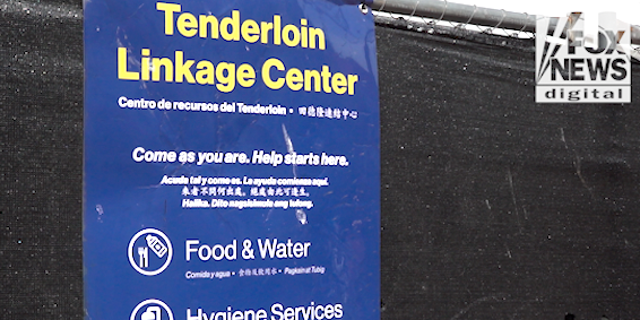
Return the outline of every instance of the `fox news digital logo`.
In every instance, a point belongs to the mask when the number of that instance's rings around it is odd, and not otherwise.
[[[585,32],[585,22],[581,13],[573,13],[565,18],[558,18],[554,27],[551,17],[537,20],[536,31],[536,102],[541,103],[627,103],[631,101],[630,25],[617,20],[615,13],[600,13],[598,20],[597,36],[594,32],[590,35]]]

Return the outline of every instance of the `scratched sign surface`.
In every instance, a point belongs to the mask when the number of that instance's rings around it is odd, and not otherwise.
[[[342,1],[190,1],[186,2],[96,0],[85,2],[85,111],[84,228],[85,304],[88,319],[158,320],[163,319],[379,319],[379,121],[375,40],[371,13]]]

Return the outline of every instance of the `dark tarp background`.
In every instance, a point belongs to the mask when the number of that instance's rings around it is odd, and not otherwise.
[[[575,314],[577,319],[635,319],[640,317],[640,114],[640,89],[634,87],[631,105],[534,104],[534,41],[520,40],[481,34],[468,35],[459,31],[437,30],[433,34],[408,31],[403,21],[378,21],[377,36],[381,104],[382,200],[381,297],[382,319],[564,319],[567,313]],[[0,319],[82,319],[82,137],[83,73],[82,4],[77,1],[37,2],[6,0],[0,3]],[[640,76],[640,67],[633,65],[634,84]]]

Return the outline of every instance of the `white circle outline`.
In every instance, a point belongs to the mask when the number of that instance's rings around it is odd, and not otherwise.
[[[131,265],[135,270],[144,275],[149,276],[154,276],[162,272],[167,268],[170,263],[172,259],[173,252],[172,245],[169,239],[165,234],[158,230],[153,228],[149,228],[142,230],[135,234],[130,241],[128,248],[128,255],[129,261]],[[163,238],[167,244],[168,248],[168,254],[166,262],[158,269],[154,271],[146,271],[139,268],[135,262],[133,255],[133,247],[135,243],[141,235],[147,233],[152,233],[157,235]]]
[[[168,306],[166,303],[157,299],[147,299],[147,300],[140,302],[134,309],[130,317],[130,320],[135,320],[138,311],[143,307],[148,304],[154,303],[159,305],[164,308],[167,313],[169,316],[169,320],[174,320],[173,316],[172,311]]]

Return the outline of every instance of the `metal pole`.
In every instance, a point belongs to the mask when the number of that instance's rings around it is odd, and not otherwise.
[[[485,8],[445,1],[433,0],[374,0],[371,7],[376,10],[427,18],[490,27],[525,31],[534,33],[536,26],[536,16],[525,13],[520,13],[496,9]],[[631,26],[631,42],[634,44],[640,44],[640,29],[636,26]],[[557,22],[557,18],[551,19],[551,25],[555,26]]]

